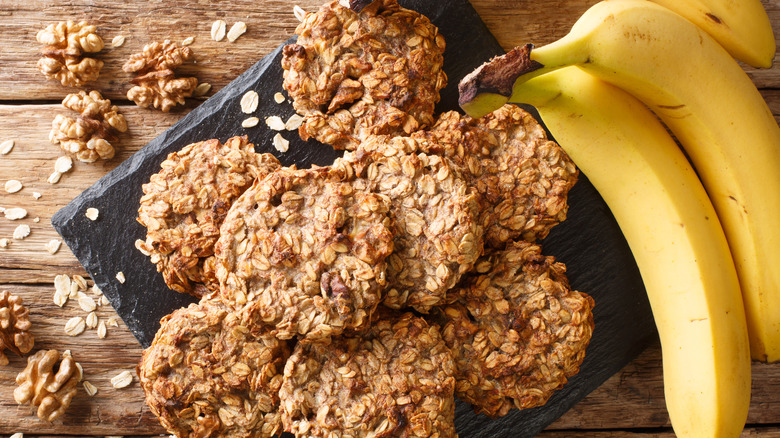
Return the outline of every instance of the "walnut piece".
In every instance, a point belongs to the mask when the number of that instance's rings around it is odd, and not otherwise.
[[[97,80],[104,61],[84,56],[84,53],[92,53],[101,51],[104,46],[103,40],[96,33],[97,27],[83,22],[75,23],[70,21],[53,24],[38,32],[36,38],[39,43],[45,45],[41,51],[43,56],[38,62],[38,69],[49,79],[59,80],[63,85],[81,87],[84,83]]]
[[[52,124],[52,129],[49,136],[51,142],[55,144],[59,143],[62,149],[73,154],[82,162],[93,162],[99,159],[111,159],[115,153],[115,149],[111,142],[116,142],[117,134],[127,132],[127,125],[124,116],[119,113],[117,107],[108,99],[104,99],[98,90],[93,90],[88,93],[84,91],[67,95],[61,103],[67,108],[80,113],[76,119],[62,115],[57,115]]]
[[[138,105],[145,108],[152,106],[166,112],[176,105],[185,103],[185,98],[191,97],[198,84],[198,79],[193,77],[181,78],[175,78],[174,70],[192,57],[192,50],[188,47],[178,47],[176,43],[167,40],[163,42],[153,42],[145,46],[142,52],[131,55],[130,59],[122,66],[125,72],[138,74],[131,82],[134,86],[127,92],[127,97]]]
[[[29,310],[24,306],[20,297],[11,294],[7,291],[0,291],[0,365],[7,365],[9,360],[2,352],[6,349],[10,350],[20,356],[27,353],[32,350],[34,343],[34,337],[29,331],[31,324],[29,320]]]
[[[37,407],[37,416],[41,419],[50,422],[60,417],[68,407],[76,393],[78,385],[82,378],[81,369],[73,359],[69,351],[65,351],[62,355],[56,350],[41,350],[28,358],[28,366],[17,376],[16,381],[19,386],[14,390],[14,398],[18,404],[30,404]]]

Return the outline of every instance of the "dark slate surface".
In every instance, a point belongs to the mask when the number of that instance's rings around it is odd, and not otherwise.
[[[134,240],[145,238],[145,230],[135,221],[143,184],[156,172],[167,154],[193,142],[216,138],[223,141],[232,136],[247,134],[259,152],[274,152],[285,165],[296,164],[300,167],[329,164],[339,153],[314,141],[302,142],[294,132],[285,135],[291,142],[288,153],[277,154],[270,145],[275,132],[268,130],[262,122],[256,128],[244,129],[239,125],[247,115],[240,112],[239,99],[246,91],[254,89],[259,93],[261,104],[255,116],[280,115],[284,120],[294,112],[290,104],[275,104],[272,94],[282,90],[281,46],[240,76],[108,174],[54,215],[52,224],[104,293],[140,343],[147,347],[157,331],[161,317],[193,301],[191,297],[170,291],[152,264],[134,248]],[[584,175],[571,192],[569,219],[557,227],[543,243],[544,252],[567,264],[570,281],[574,288],[591,294],[595,300],[595,332],[580,373],[576,376],[543,407],[513,413],[496,420],[474,414],[468,405],[458,402],[456,414],[457,429],[461,437],[527,437],[534,436],[635,357],[656,335],[649,307],[640,276],[624,238],[603,201]],[[457,109],[457,81],[491,56],[504,52],[466,0],[437,1],[423,0],[401,0],[400,4],[425,14],[439,27],[447,42],[444,68],[449,77],[449,85],[443,92],[438,111]],[[83,216],[87,207],[98,207],[101,216],[94,223]],[[120,270],[128,280],[122,285],[114,278]]]

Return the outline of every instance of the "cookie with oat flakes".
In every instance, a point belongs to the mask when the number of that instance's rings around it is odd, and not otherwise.
[[[431,149],[426,152],[445,154],[458,164],[470,185],[476,188],[480,195],[480,224],[484,227],[486,246],[502,249],[509,241],[521,239],[532,242],[545,237],[553,226],[564,220],[568,209],[567,196],[577,179],[579,170],[560,146],[549,139],[541,125],[527,112],[515,105],[506,105],[478,120],[453,112],[443,113],[429,132],[414,132],[413,136],[429,139]]]
[[[592,310],[595,303],[590,296],[570,289],[563,264],[555,262],[554,258],[543,256],[538,245],[517,241],[501,251],[490,251],[477,264],[478,273],[464,280],[459,288],[450,292],[454,302],[431,312],[430,320],[440,325],[443,338],[454,354],[456,367],[456,395],[473,406],[475,411],[493,417],[503,416],[512,408],[524,409],[541,406],[579,370],[594,328]]]
[[[306,119],[298,131],[304,140],[314,138],[335,148],[353,150],[368,134],[408,134],[433,123],[434,106],[440,99],[439,90],[446,86],[447,78],[442,69],[445,41],[427,18],[416,12],[399,6],[395,0],[375,0],[358,13],[341,5],[339,0],[334,0],[322,6],[318,12],[307,14],[296,30],[298,41],[283,48],[284,87],[293,100],[294,107]]]
[[[137,220],[148,229],[145,241],[138,243],[139,249],[148,254],[169,287],[177,292],[188,293],[198,298],[218,288],[214,266],[214,246],[219,236],[219,228],[232,202],[258,178],[280,167],[278,160],[272,154],[258,154],[246,137],[233,137],[223,144],[215,139],[191,144],[176,152],[169,154],[166,160],[162,162],[160,171],[151,176],[149,183],[144,184]]]
[[[318,437],[357,437],[380,436],[407,437],[456,437],[454,422],[454,368],[452,354],[445,345],[437,328],[411,313],[399,314],[383,310],[367,331],[356,333],[352,332],[333,337],[328,341],[313,342],[305,339],[297,344],[285,367],[283,382],[280,391],[280,408],[285,428],[297,436]]]
[[[393,239],[388,216],[389,202],[383,197],[357,189],[328,166],[309,169],[282,168],[259,180],[236,201],[224,221],[216,249],[218,272],[223,298],[254,314],[263,321],[276,327],[277,335],[284,339],[300,334],[321,337],[339,333],[346,329],[363,329],[380,301],[386,273],[386,258],[392,252]]]
[[[354,153],[348,153],[334,164],[334,168],[351,168],[349,172],[355,174],[357,184],[389,198],[392,206],[390,213],[394,223],[394,249],[389,258],[387,279],[389,286],[382,303],[397,310],[408,306],[425,313],[433,306],[443,304],[448,290],[452,288],[464,273],[470,270],[483,251],[482,230],[478,223],[479,214],[477,194],[460,175],[456,167],[446,157],[415,152],[427,146],[417,144],[425,141],[404,137],[372,136],[364,141]]]
[[[178,310],[162,319],[161,326],[150,347],[143,352],[137,371],[147,404],[167,431],[181,438],[214,436],[227,437],[272,437],[281,432],[278,391],[281,385],[284,365],[291,352],[287,343],[274,337],[267,328],[242,320],[226,306],[217,300],[207,298],[196,304]]]

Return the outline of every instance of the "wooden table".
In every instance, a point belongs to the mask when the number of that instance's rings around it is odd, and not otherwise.
[[[297,23],[292,13],[294,2],[281,0],[234,0],[229,3],[205,0],[59,0],[0,0],[0,141],[15,139],[13,152],[0,157],[0,185],[13,178],[21,181],[25,188],[12,195],[0,190],[0,207],[24,207],[29,211],[27,218],[15,222],[0,217],[0,238],[9,238],[10,246],[0,249],[0,288],[21,296],[30,309],[37,349],[70,349],[84,370],[84,377],[99,389],[93,398],[80,389],[65,417],[51,424],[37,420],[28,406],[17,406],[13,399],[14,378],[25,367],[25,359],[11,357],[11,364],[0,368],[0,434],[104,436],[108,435],[145,436],[165,433],[143,402],[143,393],[136,381],[125,389],[113,389],[109,380],[123,370],[134,370],[142,350],[120,319],[118,328],[109,328],[107,337],[100,340],[93,329],[73,338],[65,335],[63,329],[68,318],[86,315],[72,299],[63,309],[52,303],[54,277],[59,274],[88,275],[65,246],[52,256],[45,248],[46,243],[59,237],[50,224],[52,214],[200,103],[194,99],[184,108],[168,114],[136,107],[124,97],[130,77],[120,69],[125,60],[151,40],[196,38],[192,46],[196,60],[179,70],[184,74],[191,74],[212,85],[214,93],[291,35]],[[91,164],[77,163],[55,186],[46,182],[56,159],[64,154],[47,140],[54,114],[67,112],[59,103],[72,89],[45,79],[36,68],[39,47],[34,36],[44,25],[63,20],[86,20],[98,26],[107,46],[99,55],[106,62],[98,82],[92,85],[114,101],[128,120],[129,134],[121,136],[117,156],[110,161]],[[656,343],[542,433],[546,437],[673,437],[664,404],[660,349]],[[564,35],[579,15],[596,0],[470,0],[505,49],[524,42],[548,43]],[[753,364],[753,395],[745,436],[780,436],[780,365]],[[767,100],[776,116],[780,114],[780,67],[764,70],[746,69]],[[213,20],[246,21],[249,30],[234,43],[213,41],[209,36]],[[780,1],[763,0],[776,29],[780,35]],[[29,224],[32,234],[21,241],[10,239],[16,225]],[[101,306],[96,313],[102,320],[117,316],[110,306]],[[298,0],[304,10],[316,10],[321,0]],[[115,35],[125,35],[126,43],[117,49],[109,44]],[[33,192],[42,194],[36,201]]]

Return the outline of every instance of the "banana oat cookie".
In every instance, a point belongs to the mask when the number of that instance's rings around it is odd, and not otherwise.
[[[284,370],[284,378],[280,392],[282,418],[286,430],[300,437],[437,437],[457,437],[454,426],[454,367],[451,353],[442,340],[437,328],[410,313],[400,314],[382,314],[367,331],[359,333],[345,333],[324,342],[299,341]]]
[[[298,334],[319,337],[339,333],[345,329],[360,329],[365,327],[381,298],[381,292],[385,284],[386,258],[392,250],[393,238],[388,217],[389,202],[381,196],[358,190],[327,166],[303,170],[283,168],[259,180],[236,201],[225,219],[217,245],[218,277],[222,286],[221,294],[226,301],[245,307],[266,323],[275,326],[279,338],[289,338]]]
[[[443,338],[454,354],[456,367],[456,396],[473,405],[474,411],[494,417],[506,415],[513,407],[521,409],[541,406],[579,370],[594,327],[592,312],[594,302],[590,296],[570,289],[563,264],[555,262],[553,257],[544,257],[539,246],[525,242],[515,242],[502,251],[492,251],[477,263],[479,273],[467,278],[458,289],[452,291],[453,304],[434,310],[430,319],[440,325]]]
[[[168,155],[159,172],[151,176],[149,183],[143,185],[144,194],[140,201],[138,221],[148,229],[145,241],[138,243],[139,249],[148,254],[169,287],[177,292],[188,293],[199,298],[205,294],[218,288],[214,266],[214,246],[219,236],[219,228],[232,202],[258,178],[280,167],[278,160],[272,154],[257,154],[246,137],[233,137],[222,144],[216,139],[190,144],[179,151]]]
[[[292,97],[294,107],[306,119],[298,131],[303,139],[314,138],[337,149],[354,149],[367,134],[407,134],[433,123],[434,106],[440,99],[439,90],[446,85],[446,74],[441,70],[445,45],[444,39],[426,17],[416,12],[399,6],[395,0],[376,0],[357,13],[339,4],[339,0],[334,0],[322,6],[318,12],[307,14],[296,30],[298,41],[283,49],[284,87]]]
[[[432,140],[428,143],[433,149],[427,152],[442,153],[458,163],[471,186],[475,187],[481,196],[481,213],[480,224],[484,227],[486,246],[502,249],[509,241],[521,239],[532,242],[545,237],[553,226],[565,219],[568,208],[567,198],[569,190],[576,183],[578,172],[573,162],[558,144],[548,139],[543,128],[529,113],[514,105],[507,105],[477,120],[452,111],[442,114],[434,126],[428,132],[418,132],[412,135]]]
[[[159,419],[167,431],[181,438],[214,436],[227,437],[272,437],[281,432],[278,391],[281,385],[284,365],[290,354],[290,349],[286,342],[278,340],[263,326],[248,324],[217,300],[205,299],[200,302],[178,310],[164,318],[151,346],[144,351],[137,372],[150,409]]]
[[[394,249],[389,258],[387,278],[389,286],[382,303],[397,310],[408,306],[425,313],[433,306],[443,304],[448,290],[454,287],[461,275],[470,270],[483,250],[482,230],[478,223],[479,215],[477,193],[469,187],[447,157],[413,152],[426,147],[417,144],[425,140],[414,140],[408,137],[371,136],[364,141],[355,153],[348,153],[333,166],[358,176],[356,184],[363,184],[368,190],[389,197],[391,204],[390,214],[394,224]]]

